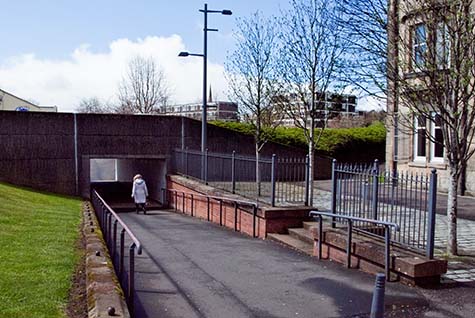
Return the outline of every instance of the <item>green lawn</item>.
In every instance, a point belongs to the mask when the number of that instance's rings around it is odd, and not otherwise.
[[[19,318],[24,317],[65,317],[63,310],[68,300],[68,292],[75,266],[79,259],[80,254],[75,245],[79,234],[81,199],[37,192],[0,183],[0,317],[4,318],[11,317]]]

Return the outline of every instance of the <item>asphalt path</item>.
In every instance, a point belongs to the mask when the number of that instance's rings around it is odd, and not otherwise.
[[[138,215],[134,213],[120,213],[122,217],[143,244],[144,253],[136,258],[136,317],[220,317],[355,317],[369,313],[375,277],[356,270],[349,270],[339,264],[328,261],[320,261],[270,241],[255,239],[202,220],[162,210]],[[385,303],[387,308],[405,307],[410,308],[419,308],[427,305],[427,301],[414,289],[398,283],[387,283]]]

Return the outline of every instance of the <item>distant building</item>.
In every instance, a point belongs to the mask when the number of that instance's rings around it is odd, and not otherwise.
[[[220,101],[213,101],[212,91],[210,86],[209,93],[207,104],[207,121],[219,120],[224,121],[238,121],[238,104],[234,102]],[[177,105],[170,105],[164,106],[159,109],[159,114],[163,115],[167,115],[182,116],[191,118],[201,120],[202,116],[202,103],[201,102],[197,103],[193,103]]]
[[[344,117],[356,117],[364,115],[356,110],[358,98],[354,95],[331,93],[326,93],[320,93],[323,95],[318,99],[325,100],[325,106],[319,100],[317,108],[318,113],[317,116],[317,128],[320,124],[318,119],[322,120],[327,119],[330,124],[332,119]],[[279,96],[278,103],[281,104],[280,107],[292,107],[296,113],[299,112],[303,114],[305,112],[305,108],[297,96],[291,95],[283,98]],[[281,121],[281,125],[291,127],[295,126],[294,120],[288,113],[284,111],[283,119]]]
[[[47,112],[57,112],[57,106],[40,106],[33,104],[33,103],[18,97],[12,94],[0,89],[0,110],[13,111],[24,111]]]
[[[238,121],[238,105],[234,102],[217,101],[215,102],[207,102],[207,120],[210,121],[216,120],[229,121]],[[165,106],[159,109],[159,114],[164,115],[169,115],[182,116],[196,119],[200,120],[202,116],[202,103],[190,103],[188,104]]]

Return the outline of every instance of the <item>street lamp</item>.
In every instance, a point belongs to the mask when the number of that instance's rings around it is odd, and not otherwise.
[[[232,10],[208,10],[207,2],[204,5],[204,9],[200,9],[199,11],[204,13],[204,29],[203,27],[204,39],[203,54],[195,54],[187,52],[180,52],[178,56],[181,57],[196,56],[203,57],[203,89],[202,112],[202,124],[201,141],[202,161],[201,174],[202,180],[205,180],[204,161],[205,156],[204,155],[207,148],[207,32],[212,31],[216,32],[219,29],[212,29],[208,28],[207,21],[207,13],[219,13],[223,15],[232,15]]]

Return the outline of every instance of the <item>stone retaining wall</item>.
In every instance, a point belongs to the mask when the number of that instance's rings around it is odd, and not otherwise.
[[[447,273],[447,261],[439,259],[429,259],[423,256],[404,249],[392,245],[390,256],[390,272],[392,280],[398,280],[411,285],[425,286],[439,284],[441,274]],[[351,268],[356,268],[372,274],[380,272],[384,272],[385,256],[385,247],[383,243],[369,237],[361,235],[353,236],[351,248]],[[322,250],[322,255],[323,259],[330,259],[346,265],[347,259],[347,230],[328,228],[324,227],[323,231]],[[314,241],[314,255],[318,256],[318,237],[319,239],[318,227],[313,227],[311,231]]]
[[[86,242],[86,281],[87,297],[88,317],[93,318],[108,317],[112,316],[116,317],[131,318],[123,295],[122,290],[115,274],[111,260],[92,206],[89,202],[84,202],[83,207],[84,226],[83,230]],[[110,307],[114,309],[114,316],[109,313]]]

